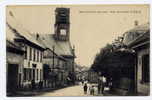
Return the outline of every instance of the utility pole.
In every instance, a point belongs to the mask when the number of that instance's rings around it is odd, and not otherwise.
[[[75,67],[74,69],[75,65],[75,62],[74,64],[75,61],[74,62],[75,57],[75,46],[73,44],[72,54],[73,52],[73,57],[72,66],[73,78],[73,82],[75,85],[75,79],[76,81],[75,76]]]
[[[54,68],[54,58],[55,46],[53,45],[52,49],[53,47],[53,70]]]
[[[54,71],[54,56],[55,52],[55,48],[54,44],[52,48],[53,50],[53,65],[52,70],[53,68],[53,74],[55,74]],[[56,85],[56,81],[54,76],[53,80],[54,82],[52,84],[54,88]]]

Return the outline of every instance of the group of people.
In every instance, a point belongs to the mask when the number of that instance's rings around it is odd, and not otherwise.
[[[88,89],[90,91],[90,95],[94,95],[95,93],[95,86],[93,85],[88,86],[88,84],[86,82],[83,87],[84,90],[84,94],[87,94]]]
[[[106,78],[104,77],[100,77],[98,83],[97,87],[98,91],[98,94],[104,94],[104,90],[106,83]],[[90,95],[95,95],[96,86],[95,85],[91,85],[91,83],[88,87],[88,84],[83,82],[81,83],[85,85],[83,85],[84,93],[85,94],[87,94],[88,89],[90,93]]]

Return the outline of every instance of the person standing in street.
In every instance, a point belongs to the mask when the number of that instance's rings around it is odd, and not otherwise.
[[[94,85],[90,85],[90,89],[89,87],[90,91],[90,95],[94,95],[95,89]]]
[[[81,82],[83,86],[84,81],[82,80]]]
[[[101,87],[102,95],[104,93],[104,89],[106,84],[106,78],[104,76],[100,79],[102,79],[101,82],[101,86],[102,88]]]
[[[85,83],[83,88],[84,90],[84,94],[87,94],[87,90],[88,88],[87,83]]]
[[[101,82],[99,82],[98,85],[98,94],[101,94]]]
[[[102,77],[100,76],[98,80],[98,94],[101,94],[102,84]]]

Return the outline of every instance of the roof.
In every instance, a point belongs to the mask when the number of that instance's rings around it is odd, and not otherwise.
[[[55,40],[53,34],[42,34],[40,35],[39,33],[39,38],[37,41],[36,36],[37,35],[32,34],[22,26],[22,24],[17,21],[13,15],[12,17],[9,13],[7,16],[6,22],[7,20],[7,27],[6,31],[8,40],[14,41],[14,40],[16,37],[18,35],[23,37],[27,40],[43,48],[48,48],[52,50],[54,45],[55,47],[55,53],[60,56],[73,56],[72,48],[70,42],[68,41],[59,41]],[[10,28],[16,31],[16,32],[11,31]]]
[[[7,25],[6,28],[6,34],[7,32],[6,36],[7,34],[6,39],[6,46],[9,47],[14,48],[20,50],[22,50],[21,47],[14,42],[14,38],[20,38],[17,34],[13,33],[13,32]]]
[[[57,55],[64,56],[73,56],[72,49],[71,45],[69,41],[61,41],[55,40],[53,34],[39,34],[39,42],[40,40],[42,44],[47,48],[51,49],[52,50],[54,45],[54,48],[55,46],[54,51]]]
[[[7,20],[7,26],[11,27],[11,29],[15,30],[19,35],[23,37],[27,40],[35,44],[36,45],[42,47],[40,48],[44,48],[45,47],[34,38],[33,37],[30,32],[23,27],[21,23],[20,23],[12,16],[8,14],[7,17],[6,22]],[[15,36],[14,38],[15,34],[14,32],[7,31],[8,29],[8,27],[6,31],[7,37],[9,37],[10,41],[11,40],[15,39]]]
[[[11,41],[9,42],[14,42],[14,38],[20,37],[12,31],[8,26],[7,24],[6,29],[6,40]]]
[[[150,34],[147,33],[149,32],[145,33],[141,35],[137,38],[129,43],[128,46],[134,48],[147,44],[151,43],[150,42]]]
[[[132,29],[127,32],[142,32],[142,33],[150,29],[149,24],[150,23],[144,23],[146,24],[139,25]]]
[[[7,47],[11,48],[22,51],[24,50],[22,48],[11,41],[7,40],[6,43]]]
[[[124,33],[125,34],[124,41],[125,44],[128,45],[132,44],[132,43],[137,41],[135,40],[140,40],[138,39],[142,40],[139,38],[143,38],[141,37],[146,35],[144,34],[148,34],[146,36],[148,36],[150,30],[149,23],[148,23],[141,25],[137,26],[134,28]]]

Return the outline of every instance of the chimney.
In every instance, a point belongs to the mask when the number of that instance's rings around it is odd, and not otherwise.
[[[36,40],[40,39],[39,38],[39,34],[37,32],[36,36]]]
[[[134,22],[135,27],[138,26],[138,21],[136,19]]]

